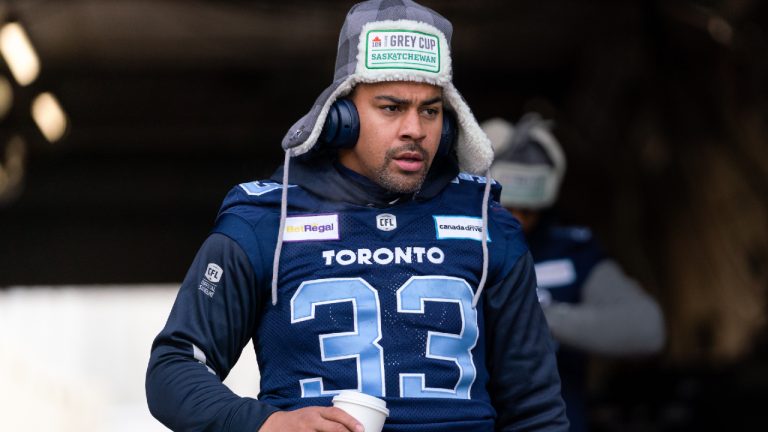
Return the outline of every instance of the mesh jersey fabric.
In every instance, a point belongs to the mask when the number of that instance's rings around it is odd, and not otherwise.
[[[278,304],[264,310],[254,339],[262,375],[260,400],[284,409],[315,405],[328,405],[333,392],[344,389],[356,389],[384,397],[391,412],[385,430],[493,430],[495,413],[486,389],[488,374],[485,368],[485,346],[482,308],[471,309],[472,290],[479,282],[482,264],[481,244],[476,238],[440,238],[435,217],[469,217],[479,220],[484,178],[464,175],[446,188],[447,192],[425,202],[409,201],[383,210],[369,207],[327,202],[298,188],[289,188],[288,226],[292,217],[338,217],[338,239],[318,241],[285,241],[281,255]],[[367,381],[360,357],[334,358],[323,352],[323,337],[360,332],[362,327],[375,327],[380,331],[378,344],[383,367],[382,386]],[[434,297],[441,289],[429,288],[429,298],[424,299],[423,312],[402,312],[399,296],[410,285],[448,279],[457,287],[466,286],[466,296],[459,298],[453,293],[444,293],[443,299]],[[466,357],[472,362],[457,367],[457,361],[428,355],[430,339],[437,340],[434,335],[469,335],[474,328],[474,339],[466,342]],[[279,202],[277,192],[258,197],[249,196],[237,187],[226,201],[222,215],[234,214],[247,219],[252,218],[253,207],[244,203],[256,201],[274,211]],[[445,393],[441,399],[403,397],[403,375],[423,375],[423,386]],[[303,296],[299,289],[314,284],[329,292],[315,294],[311,317],[305,320],[295,315]],[[390,214],[396,221],[396,229],[385,231],[377,228],[377,215]],[[374,309],[362,307],[366,300],[354,289],[375,292]],[[491,248],[495,237],[500,248],[505,247],[504,234],[491,231]],[[332,292],[345,283],[354,287],[338,297]],[[467,387],[467,398],[460,397],[463,385]],[[521,243],[517,256],[527,251]],[[301,384],[308,380],[306,390]]]

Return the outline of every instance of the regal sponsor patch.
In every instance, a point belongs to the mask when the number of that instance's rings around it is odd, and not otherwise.
[[[441,53],[440,38],[436,35],[413,30],[393,30],[382,29],[378,30],[371,30],[366,33],[365,50],[365,68],[370,69],[409,69],[437,73],[441,72]]]
[[[285,242],[298,241],[339,240],[338,214],[326,214],[324,215],[301,216],[289,217],[286,218],[285,228],[283,239]]]
[[[469,239],[482,241],[482,218],[463,216],[433,216],[435,223],[437,239]],[[488,235],[488,241],[491,241],[490,235]]]

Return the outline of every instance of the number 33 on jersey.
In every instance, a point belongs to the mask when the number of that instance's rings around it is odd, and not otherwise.
[[[315,319],[316,309],[325,305],[340,303],[350,303],[354,326],[348,331],[318,335],[322,362],[352,359],[356,361],[356,390],[375,396],[386,396],[385,382],[384,351],[380,342],[382,338],[381,307],[377,291],[361,278],[315,280],[303,283],[291,300],[291,324],[297,324]],[[467,282],[458,278],[435,276],[423,276],[411,278],[397,290],[397,314],[424,314],[426,302],[452,303],[458,305],[462,330],[458,333],[428,331],[424,354],[425,358],[441,360],[455,365],[459,377],[454,386],[447,388],[433,388],[427,386],[424,372],[400,372],[398,376],[400,397],[431,397],[468,399],[476,374],[471,351],[476,345],[478,337],[477,312],[471,306],[473,293]],[[322,377],[301,379],[302,397],[314,397],[332,394],[338,391],[325,391]]]

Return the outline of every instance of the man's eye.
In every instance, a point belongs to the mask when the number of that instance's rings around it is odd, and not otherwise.
[[[429,117],[435,117],[439,114],[439,110],[434,108],[425,108],[423,111],[424,114]]]
[[[388,112],[395,112],[398,110],[398,106],[396,105],[385,105],[380,108]]]

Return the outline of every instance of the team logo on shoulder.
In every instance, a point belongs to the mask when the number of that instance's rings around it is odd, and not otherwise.
[[[282,189],[282,185],[274,182],[268,182],[254,181],[247,183],[243,183],[239,185],[248,195],[253,196],[260,196],[273,191]],[[288,188],[295,187],[295,185],[290,185],[289,183]]]
[[[199,284],[198,289],[209,297],[213,297],[218,286],[218,283],[223,275],[223,269],[218,265],[214,263],[209,263],[205,271],[204,276],[201,280]]]
[[[481,218],[465,216],[433,216],[435,223],[436,235],[438,240],[449,239],[468,239],[482,241],[483,234]],[[489,233],[487,240],[491,241]]]
[[[481,184],[485,184],[487,181],[486,177],[482,176],[475,175],[464,172],[460,172],[452,181],[452,183],[458,184],[462,181],[466,181]],[[492,179],[492,184],[498,183]]]
[[[339,232],[338,214],[326,214],[322,215],[286,217],[285,229],[283,235],[283,240],[287,242],[298,241],[339,240]]]
[[[376,222],[377,228],[383,231],[391,231],[397,228],[397,221],[395,215],[384,213],[386,214],[379,214],[376,218]]]

